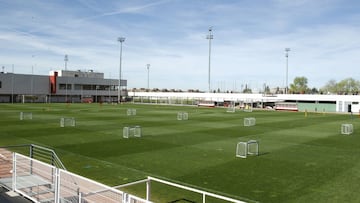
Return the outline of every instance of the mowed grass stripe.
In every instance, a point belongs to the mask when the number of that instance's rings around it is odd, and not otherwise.
[[[225,108],[205,108],[170,106],[121,104],[123,105],[73,104],[23,104],[19,105],[0,105],[1,116],[0,121],[7,124],[0,126],[0,143],[8,144],[33,142],[56,148],[68,169],[75,172],[111,185],[115,185],[139,179],[151,175],[189,184],[237,197],[243,197],[264,202],[326,202],[333,200],[340,202],[349,202],[349,196],[358,197],[356,190],[345,187],[347,181],[349,186],[355,187],[360,177],[357,172],[360,171],[360,147],[357,116],[352,121],[348,115],[308,113],[307,117],[302,113],[255,111],[251,113],[241,112],[227,113]],[[245,141],[256,138],[260,144],[260,156],[243,159],[235,158],[235,149],[237,141]],[[143,129],[143,137],[134,139],[122,139],[122,128],[128,125],[140,125]],[[59,128],[59,117],[76,117],[77,124],[75,128]],[[354,123],[355,133],[350,136],[339,135],[341,123]],[[34,120],[18,121],[20,111],[33,112]],[[256,126],[244,127],[243,122],[244,117],[255,117],[257,121]],[[177,112],[189,112],[189,121],[177,121]],[[137,108],[137,116],[126,116],[127,108]],[[172,193],[167,189],[163,189],[162,194]],[[153,194],[156,199],[160,199]]]

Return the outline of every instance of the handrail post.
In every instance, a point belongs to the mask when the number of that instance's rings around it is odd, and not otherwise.
[[[146,200],[149,201],[150,201],[151,195],[151,181],[149,178],[146,183]]]

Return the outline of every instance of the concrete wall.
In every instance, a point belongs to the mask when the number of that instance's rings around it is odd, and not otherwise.
[[[49,76],[33,75],[18,74],[6,73],[0,73],[0,80],[2,84],[0,90],[0,95],[5,94],[25,94],[29,95],[34,94],[48,94],[50,90],[49,81]]]
[[[298,105],[299,112],[300,111],[317,112],[336,112],[336,104],[318,103],[303,103],[299,102]]]

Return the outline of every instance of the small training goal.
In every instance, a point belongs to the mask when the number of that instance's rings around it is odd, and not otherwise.
[[[76,125],[76,123],[75,118],[71,117],[67,117],[66,119],[66,117],[62,117],[61,119],[60,117],[60,127],[75,127]]]
[[[142,131],[141,126],[127,126],[129,127],[124,127],[123,130],[123,138],[140,137],[142,136]]]
[[[252,112],[253,110],[253,101],[249,99],[249,100],[244,101],[244,105],[243,103],[244,108],[244,112]]]
[[[250,140],[246,142],[238,142],[236,148],[236,157],[245,158],[247,158],[247,156],[257,156],[259,153],[259,144],[257,140]]]
[[[256,122],[256,119],[254,117],[250,117],[248,118],[244,118],[244,126],[255,126]]]
[[[188,113],[186,112],[178,112],[177,116],[177,120],[188,120]]]
[[[32,120],[33,117],[31,112],[20,112],[20,120]]]
[[[127,116],[135,116],[136,114],[136,109],[127,109]]]
[[[341,127],[341,134],[348,135],[352,134],[353,132],[353,125],[351,124],[342,124]]]
[[[232,101],[228,104],[227,108],[227,112],[232,113],[236,112],[235,111],[235,103],[236,102]]]

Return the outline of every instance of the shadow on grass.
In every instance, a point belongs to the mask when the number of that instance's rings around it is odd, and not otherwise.
[[[260,152],[259,151],[258,156],[262,156],[265,155],[270,154],[270,152]]]

